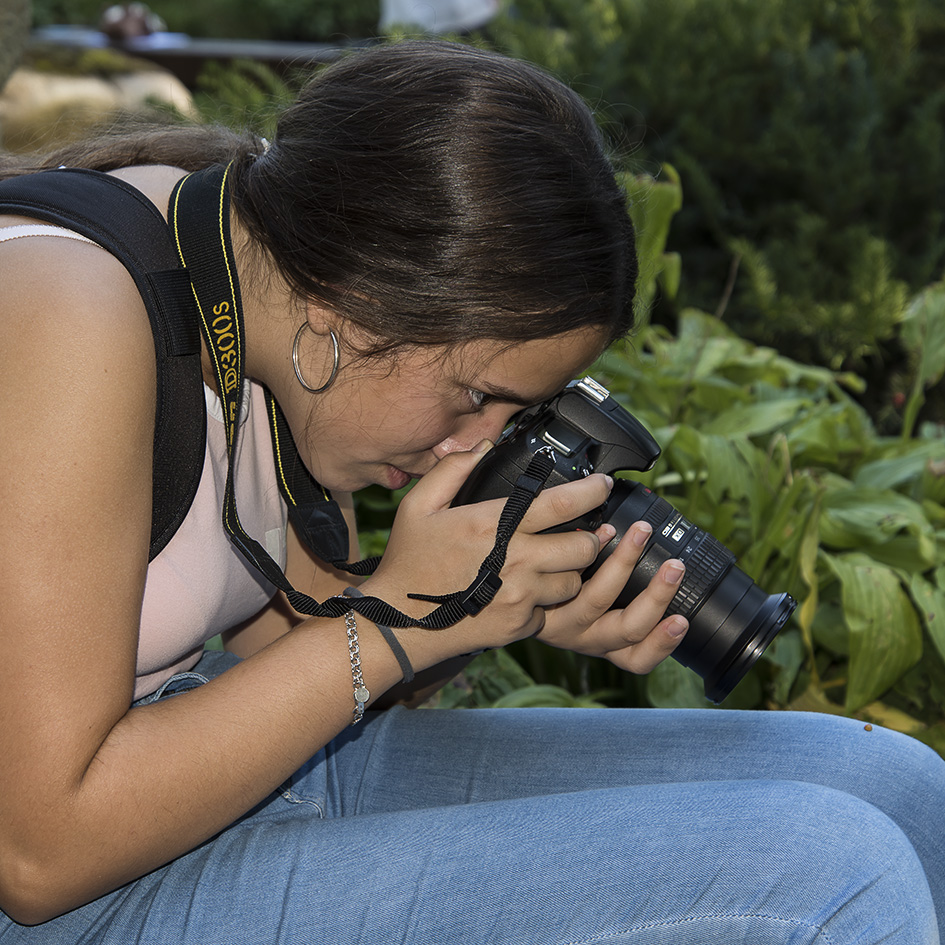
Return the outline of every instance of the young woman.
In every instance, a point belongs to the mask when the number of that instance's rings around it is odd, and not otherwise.
[[[590,114],[575,95],[531,66],[460,45],[412,43],[360,51],[322,72],[283,117],[271,147],[209,129],[176,129],[73,146],[40,165],[93,168],[127,182],[170,217],[198,297],[204,289],[178,209],[204,170],[227,187],[211,220],[233,249],[227,279],[245,326],[242,402],[207,345],[200,353],[208,418],[203,474],[185,520],[150,562],[156,365],[146,307],[129,273],[105,250],[26,216],[0,216],[0,508],[0,909],[0,943],[497,943],[936,943],[945,906],[945,847],[937,823],[945,792],[943,762],[916,741],[842,719],[784,713],[624,711],[377,711],[412,673],[415,693],[449,677],[473,652],[530,636],[644,673],[670,654],[688,628],[682,618],[662,616],[683,574],[670,560],[625,611],[609,610],[650,535],[638,522],[591,581],[580,577],[614,531],[542,533],[602,504],[612,484],[601,474],[541,492],[511,539],[495,599],[444,630],[382,628],[342,601],[338,616],[301,617],[232,544],[220,521],[228,469],[226,419],[240,427],[232,462],[240,524],[283,565],[291,583],[320,602],[358,592],[420,617],[436,608],[407,595],[449,593],[470,584],[495,540],[501,500],[450,508],[455,492],[514,413],[555,393],[628,328],[636,270],[631,225]],[[356,548],[350,493],[373,483],[395,488],[420,479],[402,503],[381,566],[363,581],[306,550],[291,526],[276,482],[264,387],[280,406],[305,466],[340,506]],[[205,640],[223,632],[229,653],[202,653]],[[6,165],[7,178],[40,170]]]

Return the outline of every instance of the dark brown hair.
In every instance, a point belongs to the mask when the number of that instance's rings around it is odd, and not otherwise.
[[[132,164],[166,163],[190,169],[233,159],[233,203],[241,221],[301,297],[319,301],[382,340],[381,349],[407,344],[455,344],[483,338],[513,342],[550,336],[585,326],[601,326],[610,341],[625,334],[632,326],[632,301],[637,270],[632,225],[592,114],[577,94],[532,65],[463,44],[423,41],[377,46],[348,55],[319,72],[282,116],[270,149],[262,155],[259,140],[211,128],[175,129],[65,149],[47,161],[103,169]]]

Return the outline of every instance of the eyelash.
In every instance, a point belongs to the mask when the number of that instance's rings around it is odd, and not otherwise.
[[[467,388],[467,394],[474,409],[478,411],[482,409],[492,400],[492,396],[484,392],[471,388]]]

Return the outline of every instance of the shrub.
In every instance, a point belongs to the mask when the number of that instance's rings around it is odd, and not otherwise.
[[[309,42],[344,42],[376,36],[380,15],[380,0],[319,0],[318,4],[297,0],[210,0],[196,5],[185,0],[163,0],[149,5],[165,22],[169,31],[186,33],[194,37],[201,37]],[[73,24],[93,27],[97,25],[102,13],[110,4],[101,0],[33,0],[33,25]]]
[[[713,312],[726,294],[726,281],[738,270],[725,311],[725,320],[746,337],[792,351],[797,357],[836,368],[849,366],[868,374],[876,391],[888,365],[903,368],[895,329],[909,294],[942,276],[945,253],[945,7],[933,0],[590,0],[518,0],[490,29],[497,47],[539,63],[571,82],[594,104],[604,101],[608,128],[635,151],[635,167],[654,174],[665,161],[677,166],[686,190],[686,204],[674,225],[673,248],[683,256],[683,278],[677,304],[664,298],[655,316],[666,325],[687,305]]]
[[[913,434],[913,420],[927,391],[945,374],[945,283],[934,284],[915,297],[896,330],[901,344],[913,354],[911,393],[902,408],[907,418],[899,437],[882,436],[851,394],[863,388],[857,375],[808,366],[740,338],[715,316],[685,308],[675,335],[662,326],[646,326],[629,345],[607,352],[594,373],[651,430],[664,449],[653,471],[627,475],[650,486],[692,521],[718,538],[738,556],[739,566],[769,592],[788,590],[801,602],[791,622],[725,704],[732,707],[810,708],[851,714],[906,730],[945,750],[945,728],[940,707],[945,690],[945,425],[924,424]],[[570,687],[575,692],[609,691],[613,704],[677,706],[706,705],[699,678],[670,659],[643,681],[619,673],[605,663],[550,651],[531,640],[512,649],[536,683]],[[664,233],[675,202],[664,195],[649,200],[649,189],[672,189],[672,174],[658,183],[641,176],[626,182],[639,228]],[[651,282],[667,272],[662,244],[650,240],[642,269]]]

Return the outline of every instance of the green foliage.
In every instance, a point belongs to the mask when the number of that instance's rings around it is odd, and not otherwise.
[[[744,335],[830,367],[852,366],[880,377],[885,363],[900,367],[894,338],[907,296],[942,275],[945,262],[945,8],[936,0],[587,0],[519,0],[489,29],[497,47],[543,65],[573,84],[592,104],[609,103],[602,111],[606,127],[640,167],[652,171],[668,161],[676,167],[687,189],[687,202],[674,225],[673,247],[684,260],[678,306],[714,311],[723,300],[726,320]],[[656,314],[665,324],[678,309],[664,298]],[[737,269],[730,299],[726,285]]]
[[[32,20],[34,28],[55,25],[74,25],[92,27],[97,25],[102,14],[109,4],[103,0],[32,0]]]
[[[226,65],[211,61],[205,66],[198,79],[194,102],[203,119],[209,122],[217,122],[231,127],[250,130],[265,137],[273,137],[278,116],[293,101],[301,83],[301,78],[284,80],[265,65],[254,61],[242,60]]]
[[[801,603],[790,623],[726,702],[725,708],[790,707],[849,714],[906,731],[945,751],[945,722],[940,708],[945,691],[945,426],[925,425],[915,436],[882,437],[851,393],[863,389],[857,376],[805,365],[742,339],[714,316],[687,308],[674,335],[661,326],[645,326],[631,345],[608,351],[593,372],[656,436],[664,451],[652,472],[626,474],[651,486],[691,520],[723,541],[738,556],[738,565],[768,592],[790,591]],[[538,685],[554,686],[613,705],[708,706],[699,677],[670,659],[643,680],[616,672],[612,666],[524,641],[510,649]],[[912,300],[898,340],[910,354],[913,394],[917,407],[944,370],[941,335],[945,328],[945,285],[935,284]],[[650,208],[652,227],[664,234],[676,200],[647,201],[647,187],[671,187],[671,174],[658,183],[642,176],[631,181],[635,204]],[[641,241],[644,294],[654,291],[665,246],[657,239]]]
[[[490,650],[483,653],[471,662],[461,675],[438,691],[425,705],[426,707],[445,708],[478,708],[487,707],[517,691],[529,689],[535,686],[535,682],[505,650]]]
[[[724,542],[739,557],[739,566],[768,591],[790,591],[802,603],[791,628],[783,632],[779,646],[747,682],[756,688],[757,704],[789,705],[800,688],[837,695],[844,711],[858,712],[888,692],[921,658],[925,647],[942,648],[945,614],[945,430],[931,427],[912,439],[881,437],[845,388],[852,379],[823,369],[809,368],[742,340],[712,316],[687,309],[676,338],[660,328],[646,328],[631,351],[607,353],[596,372],[616,396],[644,422],[663,445],[663,455],[652,472],[632,475],[657,490],[688,518]],[[679,667],[664,667],[650,677],[648,695],[651,703],[692,705],[698,691]],[[795,635],[803,645],[805,660],[799,657]]]
[[[340,42],[371,37],[376,34],[380,13],[380,0],[321,0],[314,4],[305,0],[209,0],[197,8],[181,0],[164,0],[159,11],[171,30],[185,32],[191,35],[229,38],[266,39],[301,42]]]
[[[650,309],[658,290],[667,298],[676,298],[681,277],[681,259],[678,253],[671,253],[664,251],[673,217],[682,208],[682,190],[679,176],[670,164],[663,167],[665,181],[623,173],[617,176],[626,195],[636,234],[636,250],[640,267],[637,292],[635,300],[637,323],[641,325],[648,323]]]
[[[380,0],[319,0],[318,4],[299,0],[206,0],[198,5],[184,0],[162,0],[148,4],[165,22],[169,31],[186,33],[195,37],[293,41],[298,42],[342,42],[376,36],[380,12]],[[34,0],[34,25],[73,24],[95,27],[108,4],[102,0]]]
[[[859,386],[855,377],[804,366],[739,338],[716,318],[695,310],[685,310],[676,337],[657,327],[646,328],[631,351],[607,353],[598,370],[613,391],[655,434],[665,450],[653,471],[638,475],[692,520],[727,544],[738,556],[740,566],[764,588],[788,590],[802,602],[793,622],[731,698],[740,704],[816,706],[820,710],[855,712],[942,744],[938,704],[914,697],[940,686],[945,610],[945,430],[928,424],[918,436],[882,437],[848,391]],[[941,339],[945,326],[945,286],[937,284],[923,291],[910,305],[898,339],[910,353],[913,369],[912,402],[918,408],[928,387],[940,379],[943,369]],[[675,663],[665,663],[648,678],[646,698],[655,705],[704,705],[697,679]]]
[[[926,388],[939,384],[945,374],[945,293],[941,282],[921,292],[908,306],[902,320],[902,337],[910,355],[912,380],[912,387],[907,401],[902,430],[903,439],[912,435],[918,414],[924,400]]]

